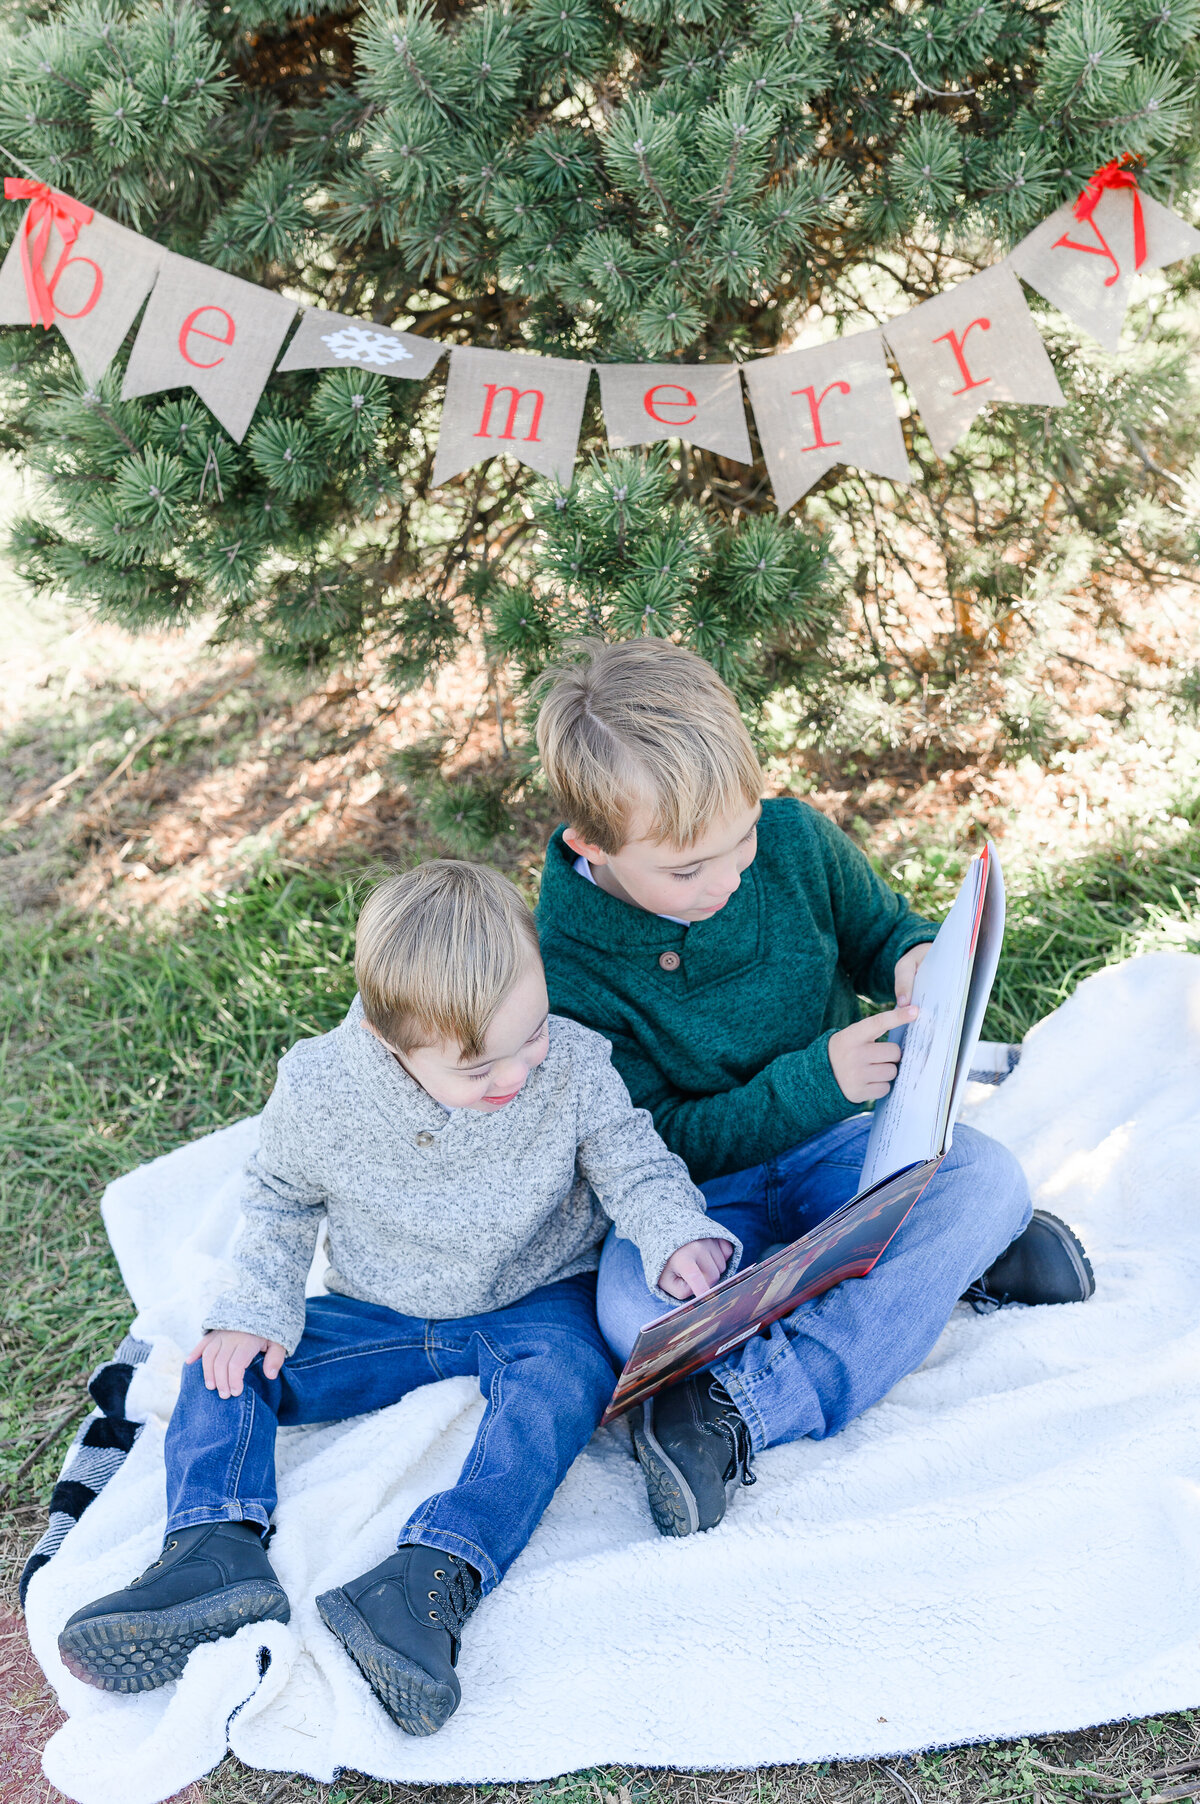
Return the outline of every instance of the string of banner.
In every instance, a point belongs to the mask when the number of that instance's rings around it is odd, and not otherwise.
[[[566,486],[572,478],[590,372],[597,370],[608,443],[621,449],[675,438],[746,464],[753,461],[740,382],[745,380],[779,512],[785,512],[837,463],[899,481],[913,480],[886,358],[894,356],[937,455],[947,455],[987,403],[1062,405],[1065,400],[1020,284],[1025,282],[1108,349],[1117,350],[1134,276],[1200,252],[1200,232],[1139,190],[1127,156],[1098,169],[1075,202],[1053,212],[999,263],[877,328],[744,363],[599,364],[454,345],[309,307],[277,365],[299,306],[284,296],[166,250],[37,179],[5,178],[4,195],[30,203],[0,271],[0,323],[58,329],[91,388],[98,384],[145,303],[122,384],[123,400],[190,387],[235,441],[242,442],[271,371],[350,367],[407,380],[423,380],[447,351],[450,361],[432,480],[440,484],[494,455],[507,454]]]

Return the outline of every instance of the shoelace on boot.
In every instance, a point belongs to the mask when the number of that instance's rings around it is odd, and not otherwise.
[[[710,1390],[710,1395],[714,1401],[727,1405],[712,1425],[726,1440],[730,1448],[730,1459],[722,1476],[726,1482],[736,1474],[743,1486],[749,1487],[758,1482],[753,1467],[753,1450],[748,1425],[721,1385],[715,1381]]]
[[[980,1281],[975,1281],[962,1295],[961,1300],[967,1302],[976,1313],[993,1313],[1001,1308],[1000,1300],[989,1293]]]
[[[441,1619],[431,1609],[430,1616],[450,1632],[455,1641],[461,1640],[462,1625],[480,1601],[481,1587],[471,1570],[453,1555],[445,1555],[446,1566],[436,1568],[433,1575],[442,1588],[436,1593],[430,1592],[430,1599],[441,1605]]]

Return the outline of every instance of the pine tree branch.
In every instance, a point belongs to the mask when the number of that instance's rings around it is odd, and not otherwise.
[[[899,56],[908,66],[914,82],[923,93],[931,97],[955,99],[963,99],[976,96],[975,88],[965,88],[954,91],[938,90],[928,85],[920,76],[910,55],[901,48],[869,36],[865,40],[875,47]],[[979,7],[975,16],[982,12],[983,8]]]
[[[484,295],[453,303],[432,312],[416,314],[415,322],[406,330],[414,336],[426,336],[438,327],[459,318],[470,310],[479,319],[491,317],[503,310],[504,301],[509,298],[496,291],[490,291]]]

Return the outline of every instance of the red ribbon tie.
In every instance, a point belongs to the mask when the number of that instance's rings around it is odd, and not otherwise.
[[[1097,170],[1088,181],[1074,205],[1074,216],[1082,222],[1092,222],[1094,212],[1103,192],[1108,189],[1129,188],[1133,190],[1134,269],[1140,269],[1148,257],[1142,204],[1136,174],[1122,165],[1138,162],[1132,153],[1125,153],[1121,158],[1112,160]]]
[[[47,280],[45,262],[52,228],[57,227],[65,248],[59,266],[65,261],[81,227],[92,220],[94,210],[39,181],[18,177],[5,177],[4,194],[7,199],[27,199],[30,203],[20,229],[21,259],[32,324],[50,328],[55,316],[52,290],[57,271]]]

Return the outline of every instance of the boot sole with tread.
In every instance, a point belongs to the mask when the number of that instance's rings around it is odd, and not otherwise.
[[[84,1620],[63,1630],[59,1638],[59,1652],[65,1666],[79,1680],[106,1691],[128,1694],[156,1689],[180,1677],[190,1653],[199,1645],[231,1636],[249,1623],[263,1621],[288,1622],[291,1610],[285,1592],[260,1580],[251,1580],[159,1610],[116,1613]]]
[[[1035,1212],[1055,1224],[1065,1236],[1065,1249],[1072,1264],[1082,1293],[1080,1301],[1090,1300],[1096,1289],[1093,1267],[1082,1243],[1067,1223],[1049,1211],[1040,1210]]]
[[[317,1608],[328,1629],[338,1639],[390,1717],[404,1732],[418,1737],[437,1733],[457,1708],[461,1694],[457,1687],[438,1680],[408,1657],[381,1641],[343,1590],[339,1587],[316,1597]]]
[[[650,1405],[642,1405],[631,1425],[635,1451],[644,1473],[650,1510],[658,1531],[664,1536],[683,1537],[700,1531],[699,1514],[696,1500],[683,1475],[661,1446],[649,1425]]]

